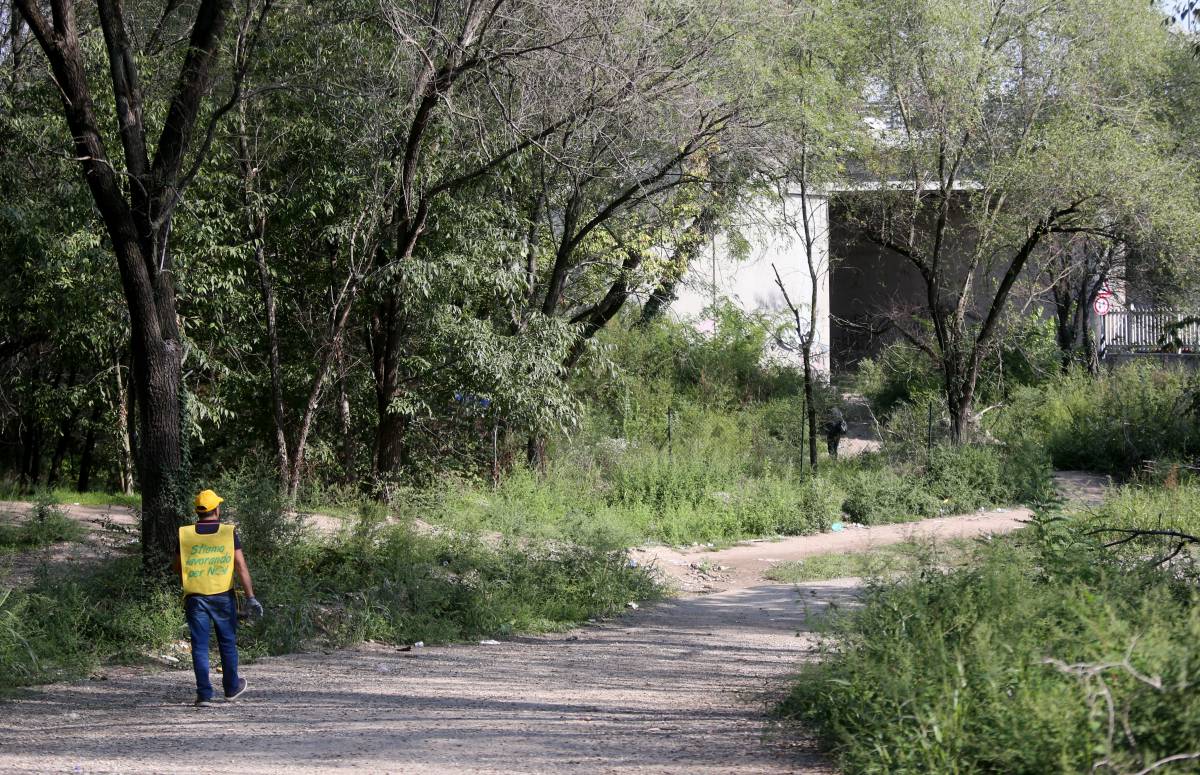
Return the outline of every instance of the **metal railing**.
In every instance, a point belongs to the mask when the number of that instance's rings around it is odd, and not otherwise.
[[[1139,353],[1162,352],[1200,352],[1200,318],[1194,313],[1186,313],[1174,310],[1139,309],[1132,307],[1127,310],[1113,310],[1101,318],[1099,350],[1101,357],[1108,351]]]

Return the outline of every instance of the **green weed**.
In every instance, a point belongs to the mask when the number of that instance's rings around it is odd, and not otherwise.
[[[85,528],[78,522],[68,517],[56,503],[44,496],[39,496],[29,513],[22,521],[16,524],[0,524],[0,549],[13,550],[26,550],[44,547],[56,543],[82,540],[86,533]]]
[[[1200,735],[1200,692],[1195,691],[1194,660],[1196,639],[1200,636],[1200,594],[1193,583],[1144,563],[1134,566],[1098,546],[1083,525],[1052,518],[1040,520],[1029,534],[979,547],[976,561],[949,574],[936,564],[923,564],[899,579],[877,580],[865,592],[862,608],[831,623],[837,642],[822,664],[805,669],[782,710],[817,729],[848,773],[1000,772],[1009,773],[1085,772],[1098,765],[1117,771],[1136,771],[1168,755],[1191,751]]]
[[[302,537],[287,543],[259,543],[260,553],[253,552],[247,532],[246,549],[258,595],[268,608],[264,620],[244,626],[239,638],[245,656],[284,653],[315,646],[342,646],[366,639],[397,643],[419,640],[434,643],[563,629],[589,618],[614,615],[630,601],[656,599],[661,592],[646,569],[630,565],[626,553],[588,546],[566,546],[534,542],[490,544],[480,539],[448,533],[433,535],[419,534],[402,525],[386,524],[373,509],[336,538]],[[83,674],[110,660],[138,661],[186,636],[178,587],[143,580],[136,557],[107,562],[86,575],[46,576],[30,587],[0,593],[0,689]]]
[[[781,563],[771,568],[765,576],[769,579],[784,583],[795,583],[853,577],[867,578],[891,576],[915,571],[923,567],[953,568],[966,564],[972,555],[974,542],[963,538],[939,543],[923,542],[905,542],[876,548],[866,552],[843,553],[818,555],[791,562]]]
[[[1190,458],[1200,451],[1200,427],[1191,411],[1193,393],[1187,374],[1137,364],[1131,364],[1096,378],[1079,371],[1036,389],[1026,388],[1015,392],[1011,406],[1001,414],[994,431],[1005,439],[1035,441],[1043,446],[1057,468],[1095,471],[1126,477],[1142,468],[1149,461],[1167,462]]]

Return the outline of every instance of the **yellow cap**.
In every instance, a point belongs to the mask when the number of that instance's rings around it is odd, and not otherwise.
[[[196,513],[205,513],[214,510],[217,506],[223,502],[222,498],[216,494],[212,489],[201,491],[197,496],[194,501]]]

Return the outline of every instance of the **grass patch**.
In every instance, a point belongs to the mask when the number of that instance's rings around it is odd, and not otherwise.
[[[1200,535],[1200,481],[1190,478],[1174,486],[1164,487],[1137,485],[1128,485],[1111,490],[1102,505],[1072,515],[1074,519],[1093,529],[1098,527],[1171,529]]]
[[[43,498],[35,502],[29,513],[22,522],[10,524],[0,524],[0,551],[23,551],[45,547],[56,543],[83,540],[86,534],[85,527],[69,517],[54,503]]]
[[[97,492],[87,492],[81,493],[70,490],[56,489],[47,493],[59,503],[69,503],[92,507],[122,507],[132,509],[141,509],[141,495],[136,493],[132,494]]]
[[[545,477],[518,470],[494,490],[470,486],[454,487],[436,496],[420,492],[414,505],[401,504],[401,511],[420,514],[424,519],[468,531],[497,531],[507,536],[569,541],[617,548],[652,542],[672,544],[729,543],[752,537],[817,533],[842,518],[843,493],[829,478],[804,479],[789,471],[752,476],[740,471],[724,469],[720,463],[709,465],[701,454],[690,458],[651,451],[632,451],[604,467],[582,467],[568,463],[555,466]]]
[[[818,555],[793,562],[780,563],[769,570],[766,575],[768,579],[784,583],[796,583],[854,577],[865,578],[885,577],[912,572],[923,567],[951,568],[963,565],[970,558],[975,541],[967,539],[955,539],[943,542],[910,541],[879,547],[863,552]]]
[[[947,574],[939,565],[924,565],[897,579],[877,579],[866,591],[862,607],[831,621],[834,643],[822,664],[806,667],[781,711],[817,730],[846,773],[1000,772],[1033,773],[1140,770],[1167,756],[1194,751],[1200,735],[1200,692],[1196,691],[1195,644],[1200,636],[1200,576],[1192,559],[1179,560],[1168,572],[1153,566],[1140,549],[1104,550],[1087,534],[1091,517],[1069,520],[1045,518],[1019,534],[975,547],[970,564]],[[1108,725],[1110,700],[1115,723]]]
[[[140,508],[141,502],[140,494],[127,495],[119,493],[109,493],[96,491],[80,492],[65,488],[41,489],[31,492],[22,489],[14,482],[8,481],[0,484],[0,500],[21,502],[45,500],[54,503],[70,504],[93,507],[106,507],[117,506],[134,509]]]
[[[599,442],[556,464],[544,477],[519,469],[493,490],[463,483],[437,492],[411,491],[395,506],[400,512],[465,531],[495,531],[507,536],[570,541],[618,548],[652,542],[680,545],[699,543],[727,544],[748,538],[819,533],[842,519],[869,524],[899,522],[972,511],[981,507],[1007,504],[1051,490],[1049,465],[1042,459],[1022,459],[1019,466],[1002,447],[935,448],[927,461],[898,465],[879,454],[847,460],[825,462],[815,478],[796,469],[751,471],[745,456],[716,445],[668,453]]]
[[[590,618],[615,615],[630,601],[655,599],[662,593],[645,569],[630,566],[626,554],[595,547],[526,542],[494,546],[470,535],[420,535],[402,525],[384,525],[378,510],[371,509],[339,536],[320,538],[299,531],[272,544],[265,512],[245,515],[243,542],[267,616],[242,628],[238,641],[244,657],[292,652],[313,647],[344,646],[366,639],[398,644],[421,640],[431,644],[563,629]],[[108,661],[138,661],[187,637],[178,584],[145,582],[135,556],[109,561],[85,576],[43,577],[30,588],[0,592],[0,689],[82,675]]]

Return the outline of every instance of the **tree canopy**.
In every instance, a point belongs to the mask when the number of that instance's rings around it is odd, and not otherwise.
[[[1141,255],[1190,256],[1198,230],[1194,160],[1196,67],[1186,36],[1154,7],[1111,0],[1061,2],[918,0],[786,3],[769,0],[491,0],[446,4],[436,0],[120,2],[113,0],[9,0],[0,5],[0,251],[17,270],[0,294],[0,434],[5,471],[28,487],[62,483],[142,491],[147,558],[167,547],[194,478],[240,464],[269,468],[289,499],[311,486],[346,486],[376,495],[453,472],[474,476],[542,456],[546,437],[572,430],[582,411],[576,373],[606,363],[595,336],[640,306],[643,323],[666,309],[701,244],[733,229],[738,212],[787,185],[870,189],[854,212],[863,233],[917,268],[929,303],[896,313],[894,322],[940,364],[951,416],[968,423],[978,365],[1003,332],[1015,290],[1035,269],[1077,278],[1078,240]],[[801,346],[806,324],[816,302],[804,298],[796,313]]]

